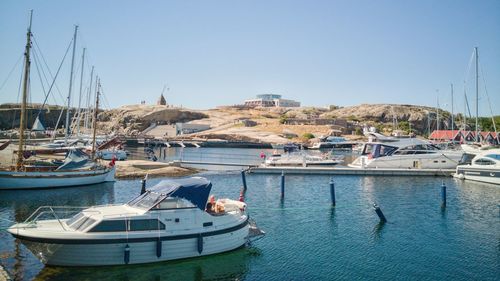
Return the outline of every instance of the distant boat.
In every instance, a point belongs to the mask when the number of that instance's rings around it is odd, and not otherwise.
[[[282,155],[276,154],[266,159],[264,165],[267,166],[301,166],[305,167],[310,166],[332,166],[337,165],[343,162],[343,159],[340,157],[332,157],[328,153],[324,155],[310,155],[303,152],[296,152],[292,153],[287,153]]]
[[[207,203],[212,184],[204,178],[195,177],[185,179],[165,180],[125,204],[98,206],[83,209],[71,218],[63,218],[60,214],[74,209],[69,208],[41,207],[24,222],[13,225],[8,230],[13,236],[19,239],[43,262],[50,265],[71,266],[94,266],[148,263],[209,255],[233,250],[246,245],[252,239],[261,237],[265,233],[257,228],[246,212],[246,203],[228,199],[214,200],[209,208]],[[54,216],[54,219],[38,219],[41,213]]]
[[[493,149],[489,150],[483,150],[472,159],[471,164],[462,165],[458,165],[454,177],[461,179],[476,181],[495,184],[500,185],[500,149]]]
[[[15,189],[65,187],[69,186],[95,184],[107,181],[114,181],[115,166],[113,161],[111,166],[105,166],[94,162],[85,154],[74,151],[66,157],[65,162],[61,165],[41,165],[34,161],[25,160],[31,157],[33,153],[25,148],[24,137],[24,133],[26,125],[26,108],[29,85],[30,63],[31,34],[32,12],[30,16],[30,21],[27,33],[27,42],[24,55],[25,55],[23,89],[19,135],[19,144],[17,152],[17,161],[15,166],[5,169],[0,169],[0,189]],[[98,106],[98,99],[99,93],[97,93],[96,109]],[[35,166],[30,162],[35,162]]]

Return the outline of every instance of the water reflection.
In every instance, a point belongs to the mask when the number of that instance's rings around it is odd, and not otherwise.
[[[114,203],[114,181],[104,183],[86,186],[82,186],[56,189],[32,190],[14,190],[8,191],[4,190],[0,191],[0,208],[3,219],[6,212],[15,214],[7,216],[12,220],[19,222],[24,220],[40,206],[88,206]]]
[[[6,229],[16,222],[21,222],[28,218],[39,206],[88,206],[95,205],[110,204],[115,202],[114,187],[114,182],[107,182],[107,183],[85,186],[55,189],[33,190],[13,190],[9,191],[5,190],[0,191],[0,229]],[[27,248],[22,245],[18,239],[14,239],[10,234],[5,231],[0,231],[0,262],[13,278],[15,280],[31,280],[36,272],[44,266],[32,255],[32,254]]]
[[[260,251],[255,248],[243,248],[226,253],[191,259],[176,261],[172,261],[149,264],[126,266],[98,267],[86,268],[56,267],[46,267],[36,276],[35,280],[139,280],[144,281],[155,280],[241,280],[245,278],[249,269],[249,265],[252,259],[261,255]]]

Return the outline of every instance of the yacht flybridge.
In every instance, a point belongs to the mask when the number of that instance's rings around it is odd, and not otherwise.
[[[365,144],[359,157],[348,166],[358,168],[385,168],[408,169],[454,169],[459,163],[463,155],[463,151],[447,150],[443,150],[434,145],[429,142],[413,138],[400,139],[390,142],[369,142]]]
[[[62,219],[59,214],[68,208],[41,207],[24,222],[13,225],[8,230],[13,236],[21,240],[42,262],[52,265],[71,266],[91,266],[147,263],[208,255],[232,250],[244,246],[253,237],[263,235],[263,232],[257,229],[246,213],[246,203],[225,198],[215,202],[217,212],[206,211],[207,200],[212,186],[208,180],[198,177],[185,179],[164,180],[144,193],[125,204],[118,205],[96,206],[84,209],[69,219]],[[53,215],[55,219],[42,220],[43,215]]]

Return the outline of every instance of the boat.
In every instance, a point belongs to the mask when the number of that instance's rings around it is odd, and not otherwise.
[[[305,167],[310,166],[333,166],[339,164],[343,162],[343,158],[339,156],[340,157],[333,157],[328,153],[320,155],[310,155],[303,152],[293,152],[295,153],[278,154],[274,154],[266,159],[263,166],[301,166]]]
[[[29,159],[37,153],[25,148],[26,109],[29,86],[30,62],[31,34],[32,12],[27,33],[27,42],[24,55],[25,59],[24,68],[22,97],[18,148],[16,152],[17,156],[16,165],[11,167],[5,167],[0,169],[0,189],[10,189],[47,188],[94,184],[109,181],[114,181],[115,168],[113,160],[109,165],[103,165],[95,162],[95,144],[92,149],[92,157],[75,151],[67,156],[61,165],[32,165],[33,162],[38,162]],[[96,97],[96,106],[94,122],[94,144],[95,142],[95,132],[97,115],[99,100],[99,86]]]
[[[344,138],[343,137],[339,137],[329,136],[330,137],[320,139],[320,141],[307,148],[308,149],[312,150],[317,149],[331,149],[339,151],[348,151],[352,150],[353,147],[358,144],[358,142],[354,142],[348,141]]]
[[[492,149],[490,150],[483,151],[475,156],[472,160],[470,164],[460,165],[456,166],[456,172],[453,176],[460,179],[476,181],[500,185],[500,149]]]
[[[209,255],[233,250],[245,246],[253,239],[264,236],[264,232],[257,228],[246,212],[247,207],[246,203],[229,199],[210,200],[210,204],[216,207],[211,211],[207,203],[212,185],[207,179],[199,177],[162,181],[125,204],[95,206],[83,209],[70,218],[61,218],[62,214],[68,214],[69,207],[39,207],[25,222],[12,225],[7,231],[27,246],[29,250],[45,264],[63,266],[91,266],[137,264],[148,263]],[[52,219],[40,220],[41,214],[52,215]]]
[[[368,142],[364,144],[361,155],[350,164],[348,166],[356,168],[384,168],[407,169],[454,169],[459,164],[464,151],[448,150],[441,150],[436,146],[429,142],[413,138],[407,139],[398,139],[397,141],[385,142]]]

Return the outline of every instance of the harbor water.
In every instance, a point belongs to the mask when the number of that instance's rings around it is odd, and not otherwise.
[[[461,181],[445,177],[391,177],[335,176],[336,206],[332,208],[328,176],[286,176],[285,194],[282,200],[280,194],[280,175],[250,175],[246,177],[248,188],[245,197],[250,215],[267,234],[248,247],[225,253],[205,257],[143,265],[83,268],[45,267],[20,243],[3,230],[16,221],[24,221],[38,206],[51,205],[61,206],[65,205],[80,206],[126,202],[141,192],[140,180],[120,180],[116,182],[89,186],[36,191],[0,191],[0,263],[13,279],[20,280],[319,280],[498,280],[500,273],[500,190],[498,186]],[[207,171],[200,174],[213,182],[212,193],[219,197],[238,198],[242,183],[239,171]],[[381,224],[372,206],[377,203],[388,220]],[[441,186],[443,182],[447,187],[447,206],[441,208]],[[147,185],[152,186],[162,179],[149,179]]]

